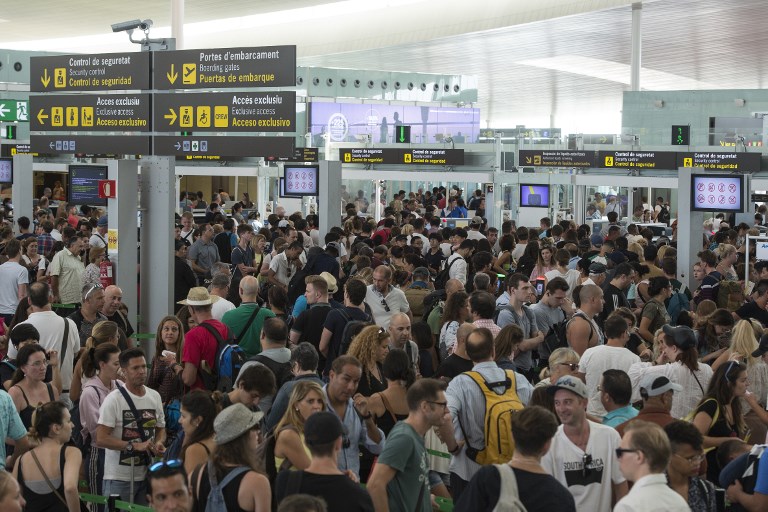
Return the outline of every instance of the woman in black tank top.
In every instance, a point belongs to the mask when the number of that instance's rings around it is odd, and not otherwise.
[[[212,451],[215,446],[214,439],[214,420],[218,412],[219,408],[212,397],[210,392],[202,390],[194,390],[184,396],[181,402],[180,416],[179,423],[184,433],[184,440],[180,457],[184,464],[185,471],[189,474],[198,466],[208,462]]]
[[[407,355],[403,349],[392,349],[387,355],[383,364],[383,374],[387,383],[387,388],[382,392],[376,393],[369,398],[369,409],[376,419],[376,424],[387,435],[397,422],[404,419],[408,416],[408,407],[405,399],[408,387],[415,381],[415,375]]]
[[[19,483],[23,497],[26,501],[26,512],[68,512],[72,510],[79,510],[78,479],[82,456],[80,450],[72,446],[66,446],[70,439],[74,427],[68,410],[62,402],[54,401],[37,408],[34,426],[29,433],[41,444],[23,455],[15,466],[13,472]]]
[[[37,406],[58,400],[59,389],[49,383],[44,382],[46,371],[49,364],[58,365],[58,354],[54,351],[49,352],[52,360],[48,361],[45,349],[36,343],[23,346],[19,351],[17,361],[17,367],[12,380],[12,385],[8,392],[13,401],[25,427],[29,430],[32,425],[32,415]]]
[[[238,403],[223,410],[214,421],[214,440],[216,444],[210,462],[199,466],[191,475],[190,480],[192,488],[194,512],[205,512],[209,497],[215,500],[211,479],[216,487],[222,482],[220,490],[224,503],[219,509],[231,512],[270,512],[272,499],[270,484],[267,478],[256,471],[255,452],[261,441],[260,427],[263,412],[253,412],[243,405]],[[232,472],[236,472],[230,480],[226,479]]]

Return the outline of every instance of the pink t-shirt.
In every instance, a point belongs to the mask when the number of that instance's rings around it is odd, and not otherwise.
[[[213,335],[205,328],[200,326],[196,326],[185,335],[182,357],[183,364],[193,364],[198,370],[197,379],[190,389],[204,389],[203,383],[200,375],[201,361],[207,361],[208,367],[213,368],[217,347],[217,341]],[[214,326],[225,341],[227,338],[228,329],[226,325],[216,319],[211,319],[204,322]]]

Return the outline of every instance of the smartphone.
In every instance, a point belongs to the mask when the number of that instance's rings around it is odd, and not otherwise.
[[[545,279],[542,277],[536,278],[535,287],[537,297],[542,297],[544,293],[545,285]]]
[[[162,356],[167,358],[171,358],[175,359],[176,357],[176,353],[172,351],[166,350],[164,350],[161,354]]]

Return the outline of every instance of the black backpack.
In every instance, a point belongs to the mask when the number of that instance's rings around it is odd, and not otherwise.
[[[662,205],[656,220],[657,222],[662,223],[669,225],[671,218],[669,210],[667,206],[663,205]]]
[[[335,353],[330,349],[327,358],[332,360],[339,356],[346,354],[353,340],[362,329],[373,324],[372,319],[370,315],[366,315],[366,320],[353,320],[344,309],[338,309],[337,311],[343,316],[346,322],[342,331],[340,344],[336,349]]]
[[[428,317],[434,309],[439,306],[440,301],[446,299],[446,294],[445,290],[435,290],[428,295],[424,297],[423,301],[424,311],[422,318],[423,321],[428,321]]]
[[[270,369],[275,376],[276,384],[276,389],[278,390],[287,382],[293,379],[290,362],[283,363],[279,363],[270,358],[260,354],[259,354],[249,359],[249,361],[257,361]]]
[[[436,290],[440,290],[445,289],[446,284],[450,277],[449,272],[451,267],[454,263],[460,259],[464,259],[460,256],[456,257],[450,263],[446,263],[444,267],[436,276],[434,282],[434,286]]]

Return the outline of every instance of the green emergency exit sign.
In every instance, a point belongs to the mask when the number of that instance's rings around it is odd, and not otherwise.
[[[0,99],[0,122],[12,122],[16,121],[25,122],[29,121],[28,112],[28,100]]]

